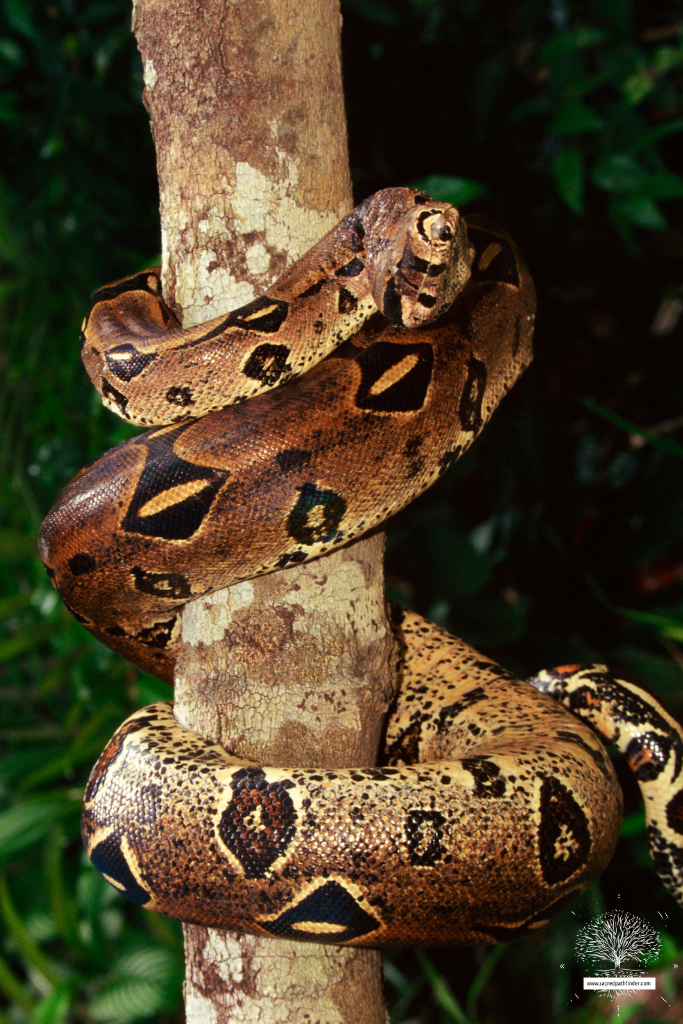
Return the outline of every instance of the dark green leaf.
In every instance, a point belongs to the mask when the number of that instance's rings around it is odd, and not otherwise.
[[[663,170],[649,176],[646,184],[645,193],[649,198],[658,201],[663,201],[683,198],[683,177],[680,175],[671,171]]]
[[[422,950],[417,950],[417,956],[421,967],[432,988],[435,1000],[441,1011],[444,1021],[448,1024],[470,1024],[465,1014],[447,981],[434,965],[431,958]]]
[[[624,817],[622,824],[621,835],[627,838],[639,835],[644,834],[646,828],[645,821],[645,817],[643,809],[639,809],[638,811]]]
[[[598,44],[605,39],[605,33],[597,28],[586,26],[553,35],[542,47],[539,54],[539,63],[554,65],[566,57],[576,52]]]
[[[67,987],[57,989],[39,1003],[36,1007],[30,1019],[30,1024],[63,1024],[67,1019],[70,1002],[70,994]]]
[[[602,405],[589,398],[584,398],[581,403],[592,412],[630,434],[640,438],[667,453],[683,459],[683,446],[665,437],[661,437],[623,417]]]
[[[683,46],[674,47],[666,45],[657,48],[652,59],[652,68],[654,73],[658,75],[666,74],[669,71],[680,67],[683,63]]]
[[[553,174],[558,192],[565,203],[573,212],[580,214],[584,212],[584,189],[585,185],[583,155],[577,147],[571,146],[564,146],[553,162]]]
[[[575,133],[601,131],[605,126],[604,120],[596,114],[594,110],[579,101],[570,99],[564,102],[558,109],[551,122],[551,130],[558,134],[571,134]]]
[[[33,535],[21,533],[7,529],[0,529],[0,562],[15,562],[30,556],[36,556],[38,551],[37,544],[37,538]]]
[[[0,991],[5,995],[8,1000],[13,1002],[24,1011],[32,1012],[34,1002],[28,990],[22,983],[16,975],[6,960],[0,956]]]
[[[80,810],[80,798],[58,796],[32,799],[27,799],[0,813],[0,863],[7,864],[18,854],[27,849],[50,833],[56,822],[77,814]]]
[[[619,199],[619,208],[624,217],[636,226],[652,230],[665,230],[668,226],[666,220],[656,204],[648,196],[635,195]]]
[[[609,153],[595,167],[591,176],[593,183],[598,187],[609,192],[622,194],[629,193],[637,193],[645,191],[648,175],[632,156],[626,153]]]
[[[641,151],[654,146],[663,138],[683,131],[683,118],[678,118],[670,121],[666,121],[662,124],[647,128],[635,135],[629,143],[626,150],[630,155],[634,155]]]
[[[139,978],[130,978],[115,982],[100,993],[90,1002],[89,1015],[92,1020],[106,1024],[133,1024],[133,1022],[149,1019],[159,1013],[165,1002],[163,989],[160,984]]]
[[[28,632],[23,632],[7,640],[0,641],[0,663],[9,661],[33,649],[43,642],[50,633],[50,627],[46,624]]]
[[[412,187],[417,188],[424,191],[434,199],[460,207],[485,194],[485,188],[481,183],[467,179],[453,176],[434,174],[411,183]]]
[[[29,4],[24,0],[3,0],[3,5],[4,13],[8,23],[13,30],[33,41],[38,37],[33,22],[30,11]]]
[[[108,721],[114,724],[116,712],[115,707],[109,703],[101,707],[97,713],[89,718],[80,729],[68,748],[53,759],[49,760],[24,778],[21,787],[25,791],[68,774],[79,764],[95,757],[109,736],[109,729],[102,735],[103,724]]]
[[[167,701],[172,699],[172,688],[167,684],[145,673],[139,673],[137,684],[137,691],[139,703],[143,706],[160,701]]]

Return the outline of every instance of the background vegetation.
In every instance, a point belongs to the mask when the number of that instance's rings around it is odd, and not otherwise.
[[[532,268],[540,296],[535,363],[471,451],[437,486],[390,525],[388,565],[391,595],[425,612],[523,675],[558,662],[604,660],[639,674],[676,715],[683,717],[683,426],[682,270],[683,6],[680,0],[344,0],[344,48],[353,173],[357,200],[386,185],[418,181],[435,195],[492,215],[512,231]],[[79,800],[88,771],[116,725],[133,709],[168,691],[114,657],[71,619],[49,586],[34,546],[39,523],[60,489],[83,464],[128,434],[92,395],[78,360],[76,338],[88,295],[97,285],[154,262],[159,247],[154,160],[127,0],[3,0],[0,27],[0,294],[2,333],[0,543],[0,742],[0,1024],[180,1022],[182,954],[179,927],[123,901],[83,859],[78,836]],[[386,959],[393,1022],[452,1022],[603,1021],[614,1013],[608,1002],[584,1001],[573,946],[577,928],[602,910],[621,906],[653,923],[664,937],[658,998],[644,1010],[622,1009],[619,1020],[681,1020],[683,1008],[674,985],[683,968],[683,915],[659,885],[648,860],[638,795],[619,765],[627,798],[624,836],[610,870],[575,907],[541,935],[492,950],[401,951]]]

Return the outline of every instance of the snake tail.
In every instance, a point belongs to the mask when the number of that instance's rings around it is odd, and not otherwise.
[[[644,802],[648,842],[655,867],[663,883],[679,904],[683,904],[683,729],[637,681],[625,673],[616,672],[603,665],[570,665],[540,672],[529,681],[540,690],[552,696],[573,714],[589,723],[605,743],[614,744],[625,757],[638,783]]]

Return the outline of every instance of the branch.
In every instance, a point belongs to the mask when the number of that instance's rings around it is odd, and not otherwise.
[[[204,0],[201,6],[178,5],[176,0],[137,0],[133,23],[145,68],[145,100],[152,121],[160,183],[165,293],[190,325],[227,311],[261,294],[281,272],[351,208],[339,48],[340,17],[337,0],[250,0],[250,4]],[[393,643],[384,611],[381,538],[374,537],[313,563],[244,583],[191,604],[183,617],[184,646],[176,676],[176,714],[184,725],[246,757],[268,764],[332,767],[374,764],[382,717],[396,684],[390,662]],[[376,951],[328,947],[185,926],[187,1022],[276,1021],[280,1024],[312,1019],[338,1024],[384,1024],[380,957]]]

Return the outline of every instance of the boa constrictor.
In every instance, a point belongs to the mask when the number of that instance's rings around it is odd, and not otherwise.
[[[43,524],[39,545],[48,571],[73,614],[102,641],[157,677],[171,682],[182,607],[203,593],[321,555],[375,527],[434,482],[476,437],[498,402],[530,360],[535,299],[531,279],[513,242],[502,229],[408,188],[384,190],[367,200],[301,259],[263,297],[204,325],[184,330],[162,299],[158,273],[152,269],[99,290],[82,328],[84,363],[108,405],[134,423],[161,425],[105,454],[68,484]],[[243,761],[180,727],[169,704],[155,704],[135,714],[117,731],[91,775],[84,801],[82,836],[93,863],[115,887],[142,905],[188,922],[326,942],[363,945],[494,942],[538,929],[601,871],[611,857],[619,830],[622,794],[596,731],[625,751],[644,792],[655,865],[674,896],[683,890],[682,730],[639,686],[598,666],[542,672],[530,686],[417,615],[394,610],[395,630],[403,651],[400,692],[388,720],[383,767],[329,771],[263,767]]]

